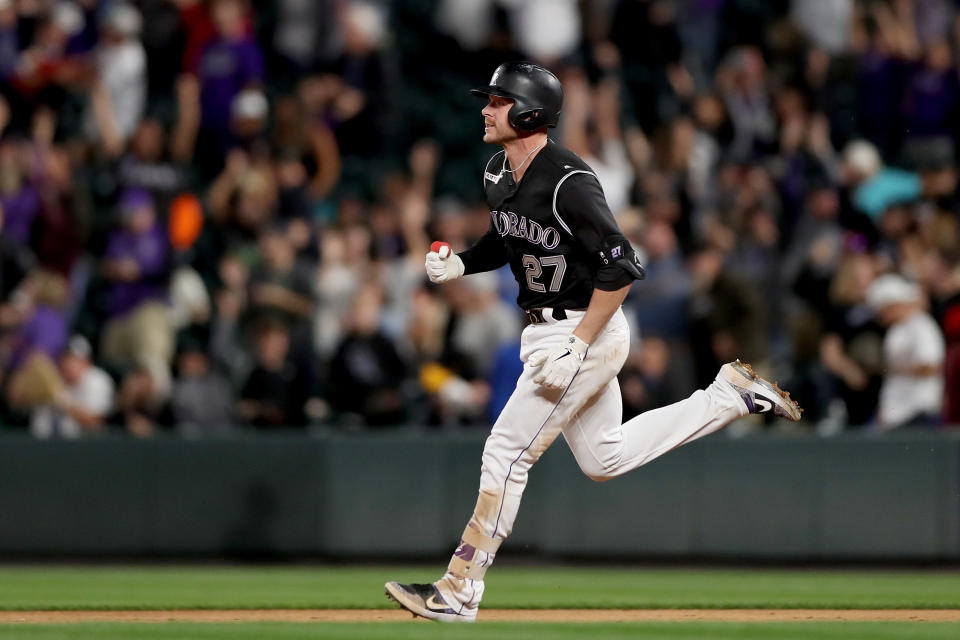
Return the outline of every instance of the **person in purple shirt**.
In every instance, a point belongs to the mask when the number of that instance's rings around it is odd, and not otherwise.
[[[0,192],[0,206],[3,210],[5,218],[4,233],[20,247],[30,247],[31,232],[34,221],[40,211],[40,199],[36,189],[27,183],[22,183],[18,189],[5,193]]]
[[[17,10],[13,0],[0,0],[0,82],[4,81],[15,71],[20,51],[20,43],[17,26]]]
[[[0,207],[3,211],[4,219],[2,227],[3,234],[19,247],[30,249],[32,227],[41,209],[40,193],[32,182],[22,159],[26,150],[25,143],[10,139],[0,140],[0,175],[4,176],[0,184]]]
[[[105,253],[104,274],[110,282],[108,317],[101,344],[103,358],[116,366],[127,366],[151,360],[169,364],[173,351],[173,332],[166,308],[166,295],[170,268],[168,239],[163,229],[157,222],[153,200],[147,190],[133,188],[125,190],[120,198],[121,224],[108,238]]]
[[[125,314],[140,304],[149,301],[161,301],[165,298],[166,282],[168,274],[168,244],[164,233],[157,223],[152,197],[144,189],[128,189],[121,197],[122,226],[113,231],[108,240],[105,254],[106,260],[106,275],[112,281],[109,314],[112,319]]]
[[[196,72],[200,83],[201,127],[205,132],[214,133],[223,153],[229,140],[229,126],[231,119],[231,106],[235,96],[247,87],[259,85],[265,72],[262,52],[250,33],[246,3],[241,0],[215,0],[211,7],[211,15],[217,34],[203,49]]]
[[[66,345],[68,336],[68,321],[64,309],[69,299],[69,291],[67,281],[58,274],[41,269],[36,269],[28,275],[16,294],[14,300],[10,302],[11,308],[23,321],[13,330],[7,345],[9,356],[7,361],[0,370],[15,371],[36,353],[42,353],[54,360]]]
[[[857,102],[857,120],[856,125],[860,135],[874,143],[885,153],[891,153],[898,147],[902,130],[900,123],[901,115],[901,96],[906,66],[905,62],[897,57],[892,49],[888,39],[878,34],[872,34],[869,41],[858,55],[856,88]]]
[[[920,159],[930,155],[929,150],[924,149],[922,143],[938,136],[949,139],[954,133],[960,104],[960,82],[956,68],[953,64],[950,46],[946,40],[936,40],[928,46],[923,61],[915,65],[905,84],[902,106],[903,124],[907,142],[905,153],[911,152],[912,157]],[[910,150],[911,141],[915,148]]]

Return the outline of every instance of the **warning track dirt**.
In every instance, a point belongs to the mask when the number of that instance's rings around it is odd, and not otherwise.
[[[960,609],[892,609],[876,610],[854,609],[619,609],[562,609],[524,610],[482,609],[477,622],[697,622],[951,622],[960,622]],[[35,623],[132,622],[151,623],[178,622],[301,622],[305,623],[336,622],[344,623],[367,622],[396,622],[411,619],[411,614],[403,610],[377,609],[243,609],[237,610],[117,610],[49,611],[0,611],[0,624],[19,623]]]

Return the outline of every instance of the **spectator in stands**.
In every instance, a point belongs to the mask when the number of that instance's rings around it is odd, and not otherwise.
[[[867,302],[876,311],[880,323],[888,328],[883,345],[885,375],[880,394],[878,420],[880,428],[884,430],[910,426],[924,427],[938,424],[943,400],[943,369],[945,349],[943,336],[936,322],[924,309],[925,302],[921,288],[896,274],[887,274],[878,277],[871,285],[867,295]]]
[[[724,269],[725,253],[716,247],[704,246],[697,249],[691,257],[692,294],[691,303],[691,342],[699,379],[707,379],[710,369],[738,357],[753,364],[755,368],[762,370],[766,365],[768,343],[765,339],[765,307],[758,293],[739,276]]]
[[[174,2],[167,0],[142,0],[136,4],[142,15],[142,28],[140,37],[146,53],[147,65],[148,103],[158,113],[167,113],[173,108],[174,92],[177,77],[183,70],[183,56],[186,38],[185,31],[185,21],[181,21],[181,6],[186,11],[192,0],[181,0]]]
[[[581,38],[581,17],[574,0],[529,0],[523,3],[509,4],[505,5],[510,12],[510,18],[518,47],[524,56],[534,59],[549,61],[557,61],[573,54]]]
[[[321,357],[330,356],[341,339],[343,327],[340,319],[348,314],[354,297],[371,267],[370,244],[370,232],[363,226],[351,226],[343,229],[332,228],[326,229],[319,240],[321,260],[314,279],[314,296],[318,303],[313,318],[315,343]],[[343,209],[353,205],[341,203]]]
[[[95,56],[95,66],[91,92],[92,97],[86,123],[87,134],[91,137],[102,136],[106,149],[121,149],[134,132],[145,110],[147,93],[147,66],[146,53],[138,38],[141,28],[141,16],[138,10],[124,1],[109,6],[100,24],[100,39]]]
[[[335,12],[336,3],[332,0],[314,0],[310,2],[304,2],[297,0],[278,0],[274,5],[275,16],[270,42],[273,55],[268,55],[269,72],[272,79],[279,76],[285,84],[293,82],[317,65],[329,61],[339,45]]]
[[[241,390],[237,411],[241,418],[251,425],[260,428],[303,428],[306,424],[306,405],[312,394],[312,383],[306,371],[296,364],[290,353],[290,331],[283,323],[274,319],[268,319],[260,322],[256,328],[254,349],[255,357],[255,366],[248,376]]]
[[[244,149],[235,148],[227,154],[223,170],[208,189],[208,201],[211,217],[217,230],[216,244],[220,252],[233,252],[241,256],[248,268],[255,262],[255,246],[260,230],[271,222],[276,214],[277,198],[276,184],[271,166],[263,162],[257,163]]]
[[[30,168],[25,160],[25,144],[8,139],[0,141],[0,205],[3,211],[3,238],[21,251],[32,254],[32,243],[35,224],[39,221],[42,205],[39,192],[30,179]]]
[[[173,385],[170,402],[171,413],[176,430],[183,435],[196,436],[226,433],[230,430],[234,421],[234,401],[232,392],[227,379],[214,369],[209,358],[200,341],[190,336],[180,342],[176,358],[177,377]]]
[[[68,283],[60,274],[37,268],[30,273],[12,295],[11,300],[0,308],[0,325],[5,331],[3,351],[5,356],[1,373],[8,379],[7,400],[12,406],[23,409],[54,399],[57,389],[54,363],[67,343],[69,327],[66,309],[69,298]]]
[[[120,196],[119,208],[121,217],[120,224],[110,233],[105,250],[104,274],[110,282],[110,303],[108,319],[101,342],[102,358],[114,366],[123,367],[150,361],[152,367],[168,367],[173,355],[173,333],[166,307],[167,288],[169,275],[169,249],[167,237],[157,222],[152,197],[145,190],[129,189]]]
[[[14,0],[0,0],[0,81],[5,81],[15,72],[20,50],[20,38],[18,32],[18,15]]]
[[[897,16],[886,3],[874,3],[865,11],[868,15],[859,23],[854,25],[854,36],[852,44],[857,54],[858,71],[856,88],[858,129],[864,137],[875,145],[885,154],[891,156],[898,151],[902,136],[901,116],[902,100],[902,74],[904,62],[918,56],[918,48],[912,26]]]
[[[837,189],[830,182],[820,182],[807,190],[803,215],[794,228],[782,262],[785,282],[791,283],[796,294],[814,309],[822,308],[826,305],[827,285],[836,269],[843,252],[845,233],[839,220],[840,210],[840,201]]]
[[[741,160],[749,160],[770,150],[776,140],[776,125],[766,85],[765,61],[761,52],[754,47],[742,46],[730,52],[723,64],[717,80],[733,125],[733,137],[730,150],[732,157]]]
[[[28,244],[19,244],[7,232],[5,226],[6,215],[4,205],[0,199],[0,309],[7,303],[9,297],[27,274],[33,262],[33,257]],[[4,329],[4,321],[0,318],[0,332]]]
[[[960,274],[954,245],[948,248],[931,248],[926,252],[922,274],[922,281],[926,289],[932,295],[934,315],[938,320],[945,339],[944,378],[944,395],[942,421],[945,426],[954,427],[960,425]],[[955,235],[953,241],[958,239]]]
[[[165,126],[157,117],[147,116],[139,121],[133,133],[126,151],[120,158],[116,169],[122,188],[138,188],[148,190],[154,198],[159,210],[169,205],[174,196],[187,186],[187,167],[173,159],[170,147],[172,143]]]
[[[210,352],[215,366],[226,374],[235,387],[242,385],[252,365],[252,358],[245,340],[245,328],[241,325],[246,304],[248,272],[243,262],[230,255],[222,257],[219,266],[219,277],[223,285],[214,295],[215,312],[210,324]]]
[[[378,286],[366,285],[357,295],[353,303],[348,330],[338,347],[330,365],[327,396],[333,409],[338,413],[338,421],[348,425],[365,424],[371,426],[391,426],[405,422],[407,410],[406,385],[407,367],[393,343],[380,329],[381,307],[383,293]]]
[[[862,251],[853,251],[844,256],[829,282],[819,284],[825,289],[826,298],[814,303],[824,306],[812,306],[817,314],[807,319],[820,325],[821,336],[819,345],[820,361],[832,379],[833,388],[821,391],[820,399],[836,399],[840,404],[843,423],[850,426],[863,426],[872,422],[875,415],[882,381],[883,363],[883,328],[877,323],[874,312],[867,303],[868,290],[875,277],[876,269],[874,256]],[[826,413],[830,407],[822,407]]]
[[[14,113],[27,119],[19,123],[23,127],[28,121],[34,106],[41,104],[59,108],[65,99],[64,86],[77,83],[82,69],[67,50],[70,39],[84,29],[85,19],[82,11],[74,3],[56,3],[40,16],[32,42],[23,43],[10,81],[22,103],[14,106]]]
[[[652,132],[661,124],[677,113],[679,103],[693,91],[692,79],[684,64],[683,55],[673,8],[664,2],[618,2],[609,18],[609,41],[614,47],[607,47],[607,57],[621,60],[621,73],[626,85],[626,99],[630,107],[629,118],[645,132]],[[648,100],[650,95],[658,95],[657,101]]]
[[[268,100],[262,91],[258,88],[247,87],[240,92],[231,100],[229,130],[231,141],[231,147],[245,149],[255,161],[260,160],[265,161],[270,152],[267,139],[267,122],[270,112]]]
[[[83,336],[72,336],[59,359],[59,379],[56,385],[58,389],[53,402],[36,407],[31,413],[30,428],[31,434],[39,438],[61,437],[66,438],[75,438],[104,431],[106,427],[106,419],[113,409],[115,386],[113,381],[107,373],[94,365],[91,359],[92,350],[88,341]]]
[[[689,325],[689,304],[692,286],[690,273],[678,244],[676,234],[672,226],[662,221],[652,221],[643,228],[641,248],[645,255],[644,262],[646,274],[644,286],[631,289],[628,300],[628,306],[636,317],[642,331],[673,339],[686,338]]]
[[[283,217],[306,216],[313,213],[308,206],[330,196],[340,177],[341,163],[340,151],[332,131],[323,118],[314,116],[315,107],[311,91],[312,85],[310,79],[305,79],[300,85],[296,94],[282,96],[277,99],[274,105],[271,145],[279,156],[277,166],[277,179],[281,189],[280,202],[280,212]]]
[[[255,321],[267,316],[276,317],[289,326],[298,325],[307,319],[312,309],[310,272],[307,266],[298,262],[295,249],[287,235],[287,225],[282,223],[267,226],[260,231],[258,241],[259,253],[262,259],[251,271],[249,281],[249,311]]]
[[[946,39],[936,38],[926,46],[922,59],[906,77],[902,107],[903,117],[903,128],[906,135],[904,153],[922,161],[923,156],[941,141],[948,146],[948,154],[952,155],[954,128],[960,105],[960,80],[957,69],[954,65],[950,45]]]
[[[595,90],[590,87],[585,77],[575,75],[565,81],[564,127],[566,145],[585,160],[595,172],[602,187],[610,209],[615,215],[629,204],[629,196],[633,189],[634,173],[619,124],[621,106],[618,81],[613,77],[603,79]]]
[[[679,386],[677,378],[677,371],[667,342],[656,336],[647,336],[642,338],[638,347],[633,349],[618,377],[622,392],[623,416],[625,420],[640,413],[672,403],[683,397],[686,386]]]
[[[922,193],[922,184],[920,178],[916,173],[892,167],[885,167],[877,148],[867,141],[857,140],[848,144],[843,153],[845,176],[852,190],[852,201],[856,208],[866,214],[875,221],[891,206],[911,202],[920,197]]]
[[[213,175],[222,166],[222,157],[231,145],[230,125],[232,104],[237,95],[247,88],[258,87],[263,81],[264,65],[262,52],[258,44],[251,36],[251,22],[247,0],[214,0],[209,7],[215,34],[202,48],[196,67],[187,69],[197,77],[198,91],[189,90],[192,109],[198,103],[200,110],[200,125],[198,151],[205,176]]]
[[[39,195],[40,209],[31,238],[31,247],[39,264],[66,277],[70,276],[75,263],[82,253],[85,228],[82,206],[84,195],[83,187],[73,181],[74,164],[65,146],[53,144],[58,123],[56,114],[51,108],[39,107],[33,115],[31,142],[23,147],[23,152],[29,160],[29,180]]]
[[[450,350],[457,355],[447,361],[464,359],[469,365],[455,364],[455,368],[467,379],[481,378],[486,379],[490,374],[495,354],[501,345],[512,343],[519,337],[521,328],[520,319],[513,308],[499,298],[497,291],[497,277],[492,273],[484,273],[475,278],[456,283],[460,285],[443,289],[451,305],[452,312],[451,325],[448,329]]]
[[[330,66],[333,73],[325,76],[322,81],[328,88],[325,117],[332,124],[340,149],[347,155],[371,159],[382,150],[388,130],[396,124],[393,103],[395,91],[387,62],[381,51],[387,40],[387,15],[385,9],[376,3],[362,2],[346,3],[339,15],[343,40],[343,52]]]
[[[120,425],[130,434],[137,437],[145,438],[153,436],[159,428],[169,426],[168,402],[170,398],[172,383],[171,373],[168,365],[155,359],[142,358],[128,369],[121,382],[116,398],[116,414],[110,419],[114,423]]]

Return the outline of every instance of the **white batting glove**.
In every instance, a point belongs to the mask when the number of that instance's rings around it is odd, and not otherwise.
[[[462,277],[465,269],[461,258],[454,253],[449,244],[441,242],[433,242],[430,250],[426,255],[425,268],[430,281],[434,283],[442,283]]]
[[[589,345],[575,335],[571,334],[556,346],[549,350],[543,350],[536,352],[529,357],[527,362],[533,367],[542,367],[532,380],[536,383],[550,389],[564,389],[568,387],[581,365]]]

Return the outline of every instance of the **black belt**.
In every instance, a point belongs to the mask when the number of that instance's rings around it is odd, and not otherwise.
[[[536,324],[546,322],[543,312],[544,308],[536,308],[534,309],[524,310],[529,324]],[[563,320],[567,319],[566,309],[556,307],[552,309],[551,314],[554,320]]]

